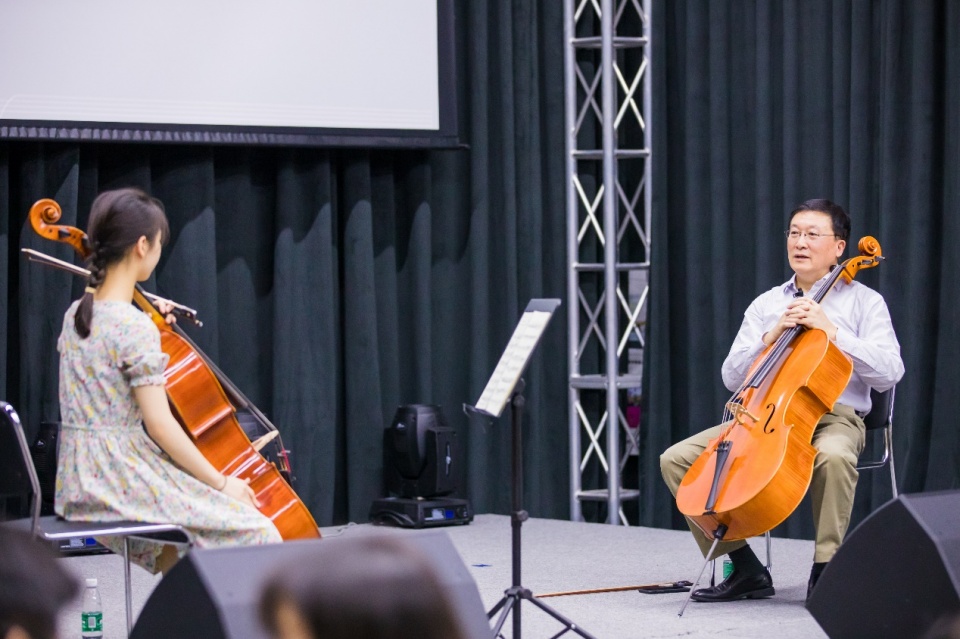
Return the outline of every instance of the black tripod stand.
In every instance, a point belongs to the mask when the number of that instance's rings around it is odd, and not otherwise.
[[[568,632],[572,632],[587,639],[594,639],[592,635],[580,628],[573,622],[539,600],[527,589],[521,585],[521,524],[528,519],[528,513],[522,508],[523,484],[521,423],[525,399],[522,394],[524,383],[522,377],[517,383],[510,398],[512,435],[512,508],[511,518],[512,538],[512,586],[506,590],[504,596],[488,613],[488,618],[492,619],[499,611],[500,615],[493,630],[494,639],[502,636],[501,631],[508,615],[513,612],[513,630],[512,639],[521,639],[521,600],[527,600],[562,624],[565,628],[553,637],[558,637]]]

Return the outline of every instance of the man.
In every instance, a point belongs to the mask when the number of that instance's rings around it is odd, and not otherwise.
[[[849,523],[857,479],[856,462],[864,444],[865,428],[862,418],[870,409],[870,388],[881,392],[893,387],[904,374],[900,350],[885,302],[878,293],[856,281],[848,283],[841,280],[818,305],[809,295],[824,281],[845,250],[850,233],[850,219],[843,208],[826,199],[808,200],[791,212],[787,237],[788,262],[795,274],[789,281],[758,296],[748,308],[741,327],[721,370],[725,387],[735,392],[746,379],[749,368],[766,347],[775,342],[783,332],[796,326],[822,330],[854,363],[850,381],[834,406],[818,423],[811,442],[817,451],[811,485],[816,541],[814,559],[807,590],[808,599],[819,576],[840,545]],[[712,558],[728,554],[733,564],[733,573],[716,587],[696,590],[691,597],[696,601],[715,602],[767,597],[775,594],[771,576],[744,540],[719,543]],[[693,436],[667,449],[661,457],[661,469],[665,482],[675,496],[685,473],[710,442],[719,436],[721,425]],[[688,522],[705,557],[712,543],[692,522]]]
[[[25,533],[0,527],[0,613],[0,639],[52,639],[57,636],[57,616],[61,608],[75,597],[79,590],[78,582],[53,555],[52,551]]]

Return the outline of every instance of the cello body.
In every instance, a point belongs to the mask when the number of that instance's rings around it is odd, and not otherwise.
[[[169,325],[138,287],[134,292],[134,303],[152,319],[160,332],[161,350],[170,357],[165,371],[166,391],[172,413],[207,460],[221,473],[247,480],[259,503],[258,510],[273,521],[283,540],[320,538],[319,529],[310,512],[274,464],[267,461],[251,443],[238,421],[234,404],[224,390],[227,385],[235,402],[246,400],[178,327]],[[90,253],[88,239],[83,231],[74,227],[55,225],[63,213],[55,200],[41,199],[30,208],[31,225],[38,234],[52,240],[69,244],[85,259]],[[248,403],[244,408],[253,410],[255,417],[259,412]],[[265,417],[260,420],[273,429]]]
[[[832,407],[848,383],[853,369],[852,362],[821,330],[808,330],[797,336],[777,369],[759,387],[746,389],[742,397],[743,406],[749,413],[760,418],[757,422],[745,416],[742,424],[734,421],[728,425],[727,439],[731,442],[731,454],[721,472],[720,487],[713,512],[705,512],[704,505],[714,480],[715,456],[720,437],[713,441],[687,472],[677,493],[677,507],[710,538],[721,523],[728,527],[723,540],[745,539],[765,533],[785,520],[798,506],[810,485],[816,451],[810,442],[817,423]]]
[[[219,381],[194,348],[158,316],[161,325],[161,349],[170,356],[164,373],[167,395],[174,415],[205,457],[223,474],[250,480],[250,486],[256,495],[260,512],[271,519],[284,540],[317,538],[321,536],[312,515],[275,466],[254,449],[239,423],[233,406],[227,398]]]

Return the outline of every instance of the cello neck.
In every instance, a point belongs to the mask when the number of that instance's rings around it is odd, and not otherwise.
[[[148,301],[139,283],[136,290],[141,294],[142,300],[135,296],[135,300],[144,312],[148,313],[161,330],[173,330],[188,344],[195,350],[197,354],[211,370],[236,408],[242,408],[250,412],[267,430],[274,431],[278,430],[270,421],[243,393],[229,378],[186,333],[182,328],[175,324],[171,325],[166,324],[154,305]]]

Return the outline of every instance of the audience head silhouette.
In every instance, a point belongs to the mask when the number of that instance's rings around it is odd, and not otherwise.
[[[274,639],[374,639],[412,637],[423,639],[461,639],[465,637],[446,595],[428,561],[417,549],[399,540],[381,537],[356,538],[350,552],[332,553],[319,565],[298,563],[283,568],[269,581],[262,595],[260,612],[263,623]]]
[[[57,618],[60,608],[78,595],[79,583],[61,564],[54,556],[51,550],[25,533],[0,528],[0,597],[0,639],[53,639],[57,634]]]

